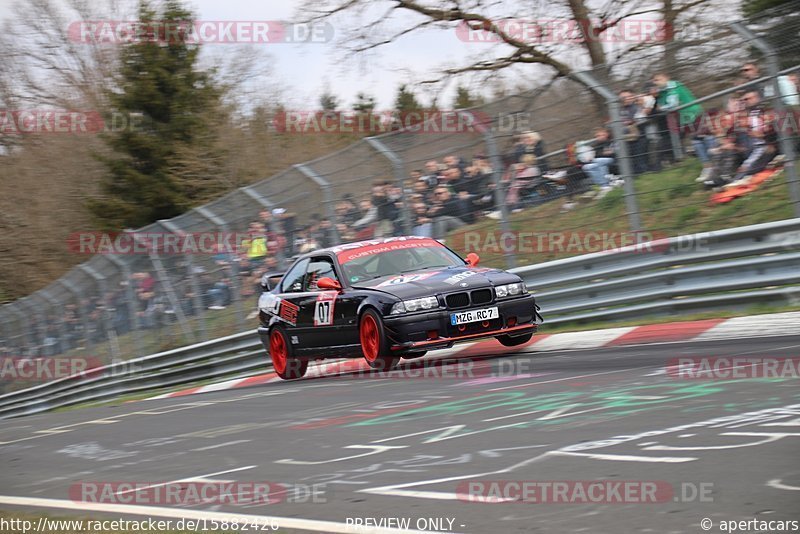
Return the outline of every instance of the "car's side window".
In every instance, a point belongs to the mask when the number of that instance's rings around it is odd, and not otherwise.
[[[301,292],[304,290],[303,285],[307,267],[309,263],[309,259],[304,259],[294,265],[286,274],[281,285],[281,293]]]
[[[307,275],[305,279],[305,284],[304,291],[320,291],[316,284],[319,279],[326,277],[328,277],[338,281],[332,260],[327,257],[319,257],[312,259],[307,268]]]

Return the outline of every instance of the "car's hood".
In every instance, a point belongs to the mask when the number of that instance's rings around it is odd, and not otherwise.
[[[350,282],[354,288],[379,290],[396,296],[402,299],[421,297],[441,293],[446,293],[517,282],[521,281],[519,277],[503,270],[477,267],[473,268],[465,266],[452,268],[437,268],[415,271],[357,282]]]

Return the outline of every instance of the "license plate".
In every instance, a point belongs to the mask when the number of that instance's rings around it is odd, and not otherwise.
[[[451,314],[451,325],[457,325],[493,319],[500,317],[497,306],[492,308],[473,310]]]

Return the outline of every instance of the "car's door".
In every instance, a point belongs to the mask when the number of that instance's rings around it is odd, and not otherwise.
[[[272,313],[278,317],[286,329],[291,344],[296,347],[301,348],[300,338],[304,328],[303,319],[300,314],[300,306],[304,293],[304,282],[309,259],[305,258],[299,261],[290,268],[281,280],[276,301]]]
[[[318,288],[317,283],[321,278],[330,278],[341,283],[340,277],[337,273],[332,259],[328,256],[311,257],[306,270],[303,296],[299,304],[300,308],[300,315],[304,321],[308,321],[308,328],[303,330],[303,344],[307,347],[327,347],[341,344],[337,332],[345,323],[341,308],[341,292],[334,290],[326,290]]]

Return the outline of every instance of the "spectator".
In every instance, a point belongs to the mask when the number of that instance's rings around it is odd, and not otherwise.
[[[694,94],[680,82],[670,79],[667,73],[658,73],[653,76],[653,82],[659,87],[659,93],[657,99],[661,110],[668,111],[677,107],[689,104],[695,100]],[[692,124],[699,118],[703,110],[701,104],[694,104],[682,109],[678,113],[680,126],[683,128]]]
[[[643,91],[639,98],[639,111],[637,115],[637,119],[648,119],[644,126],[646,142],[645,150],[648,170],[654,172],[659,172],[662,167],[661,161],[663,155],[674,162],[674,155],[667,144],[666,154],[661,154],[662,145],[666,144],[663,140],[668,128],[666,117],[660,110],[657,100],[659,88],[651,81],[644,84]]]
[[[417,202],[412,205],[413,235],[425,237],[433,237],[433,220],[428,215],[428,209],[426,204],[421,202]]]
[[[267,254],[267,243],[266,232],[263,224],[256,222],[249,224],[248,230],[248,238],[242,240],[240,252],[242,256],[246,257],[252,261],[258,261],[264,258]]]
[[[467,210],[464,201],[454,196],[448,188],[443,186],[439,186],[434,191],[434,202],[428,211],[428,216],[432,219],[433,225],[433,237],[437,239],[442,239],[451,231],[460,228],[465,224],[462,218]]]
[[[786,105],[797,106],[800,102],[800,98],[798,98],[798,89],[796,85],[797,74],[780,75],[777,81],[782,100]],[[769,100],[775,98],[775,92],[772,80],[765,80],[754,87],[750,86],[747,90],[757,90],[760,96],[761,100]],[[757,64],[749,62],[741,66],[740,73],[745,81],[755,81],[763,76]]]
[[[549,170],[544,157],[545,153],[545,146],[540,134],[534,131],[526,131],[521,134],[520,138],[515,147],[514,158],[515,163],[521,162],[521,158],[526,154],[534,155],[537,159],[539,168],[543,174]]]
[[[525,202],[526,198],[533,188],[536,180],[541,174],[537,164],[536,156],[527,153],[522,155],[521,162],[514,165],[510,174],[511,180],[510,186],[506,198],[506,204],[515,212],[520,211]]]
[[[614,143],[610,136],[609,131],[605,128],[596,128],[594,138],[591,144],[593,148],[593,154],[589,155],[590,162],[584,164],[582,169],[589,177],[592,182],[598,189],[596,194],[597,198],[601,198],[607,194],[612,188],[609,176],[611,165],[615,164],[615,154]]]
[[[744,182],[747,178],[764,170],[778,153],[777,140],[777,135],[773,127],[773,116],[764,107],[760,94],[756,89],[745,93],[744,97],[746,109],[746,114],[741,114],[737,116],[740,122],[739,126],[745,128],[746,136],[738,138],[738,143],[731,148],[731,142],[726,143],[726,150],[745,154],[744,159],[730,182],[735,184]],[[728,177],[720,171],[719,176],[713,177],[703,183],[709,188],[722,186],[729,181]]]
[[[646,148],[647,140],[643,130],[638,127],[636,122],[640,114],[638,94],[637,96],[629,89],[624,89],[619,94],[622,105],[621,115],[626,131],[626,141],[628,152],[632,162],[634,175],[638,175],[647,172]]]
[[[673,109],[689,104],[696,99],[689,89],[679,82],[671,79],[666,73],[661,72],[653,75],[653,81],[659,88],[657,100],[660,110],[667,113],[668,128],[677,128],[681,139],[688,133],[696,131],[696,124],[700,119],[703,109],[699,104],[688,105],[677,112],[677,118],[678,124],[669,124],[669,117],[670,113],[674,117]],[[662,135],[661,151],[674,150],[672,138],[666,130]],[[670,155],[670,160],[674,162],[674,156]]]
[[[438,184],[440,180],[440,168],[438,162],[435,160],[431,160],[425,163],[425,173],[422,178],[430,189],[435,188]]]

